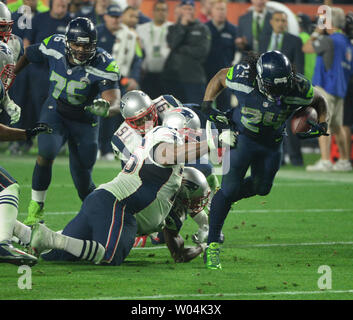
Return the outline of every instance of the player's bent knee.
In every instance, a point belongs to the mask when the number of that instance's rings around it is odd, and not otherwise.
[[[37,164],[40,166],[52,166],[52,165],[54,161],[55,160],[52,160],[45,158],[42,156],[38,155],[37,160]]]
[[[271,190],[272,186],[272,184],[270,185],[263,185],[257,188],[257,190],[256,194],[261,196],[265,196],[269,194]]]

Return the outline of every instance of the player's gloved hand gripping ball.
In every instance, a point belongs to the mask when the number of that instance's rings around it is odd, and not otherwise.
[[[107,117],[109,116],[109,112],[110,104],[107,100],[100,98],[99,99],[95,99],[93,102],[93,105],[87,106],[84,109],[98,116],[103,117]]]
[[[307,120],[308,124],[312,125],[311,126],[311,129],[307,132],[302,133],[300,132],[296,133],[297,136],[302,139],[315,138],[323,135],[325,136],[329,136],[328,132],[327,134],[328,125],[326,122],[316,123],[310,120]]]

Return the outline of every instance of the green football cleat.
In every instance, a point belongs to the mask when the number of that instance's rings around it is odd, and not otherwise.
[[[212,269],[216,270],[218,269],[222,269],[219,258],[220,252],[220,247],[219,243],[215,242],[211,242],[213,243],[210,243],[205,252],[205,258],[206,268],[208,269]]]
[[[33,200],[31,200],[28,207],[28,215],[24,222],[23,223],[28,226],[31,226],[39,222],[44,220],[44,210],[39,203]]]

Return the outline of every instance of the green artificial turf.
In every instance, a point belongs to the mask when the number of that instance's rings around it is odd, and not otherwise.
[[[222,247],[221,258],[222,270],[206,270],[201,257],[185,264],[175,264],[164,245],[154,247],[148,240],[146,248],[133,249],[123,265],[117,267],[97,266],[87,263],[45,262],[41,260],[32,269],[32,289],[19,289],[18,282],[21,275],[17,266],[0,263],[0,299],[141,299],[161,299],[165,300],[191,299],[195,300],[240,299],[353,299],[353,279],[352,272],[353,252],[352,248],[353,240],[353,173],[308,173],[303,169],[284,165],[279,172],[269,196],[245,199],[233,205],[224,226],[225,242]],[[55,163],[52,179],[45,206],[45,220],[48,227],[59,231],[78,211],[81,204],[71,179],[67,157],[58,157]],[[31,191],[31,179],[35,158],[31,156],[16,157],[0,156],[0,162],[21,185],[19,220],[24,221]],[[94,180],[97,185],[110,180],[119,172],[120,167],[117,163],[98,161],[93,172]],[[181,231],[187,246],[192,246],[191,236],[198,228],[189,217]],[[331,273],[331,288],[322,290],[318,286],[319,278],[328,274],[319,272],[319,266],[328,266]],[[316,156],[306,156],[306,162],[313,162]]]

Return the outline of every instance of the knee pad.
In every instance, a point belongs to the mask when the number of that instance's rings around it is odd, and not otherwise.
[[[16,183],[14,183],[12,184],[0,192],[0,195],[3,195],[10,194],[15,196],[18,197],[20,192],[20,186]]]

